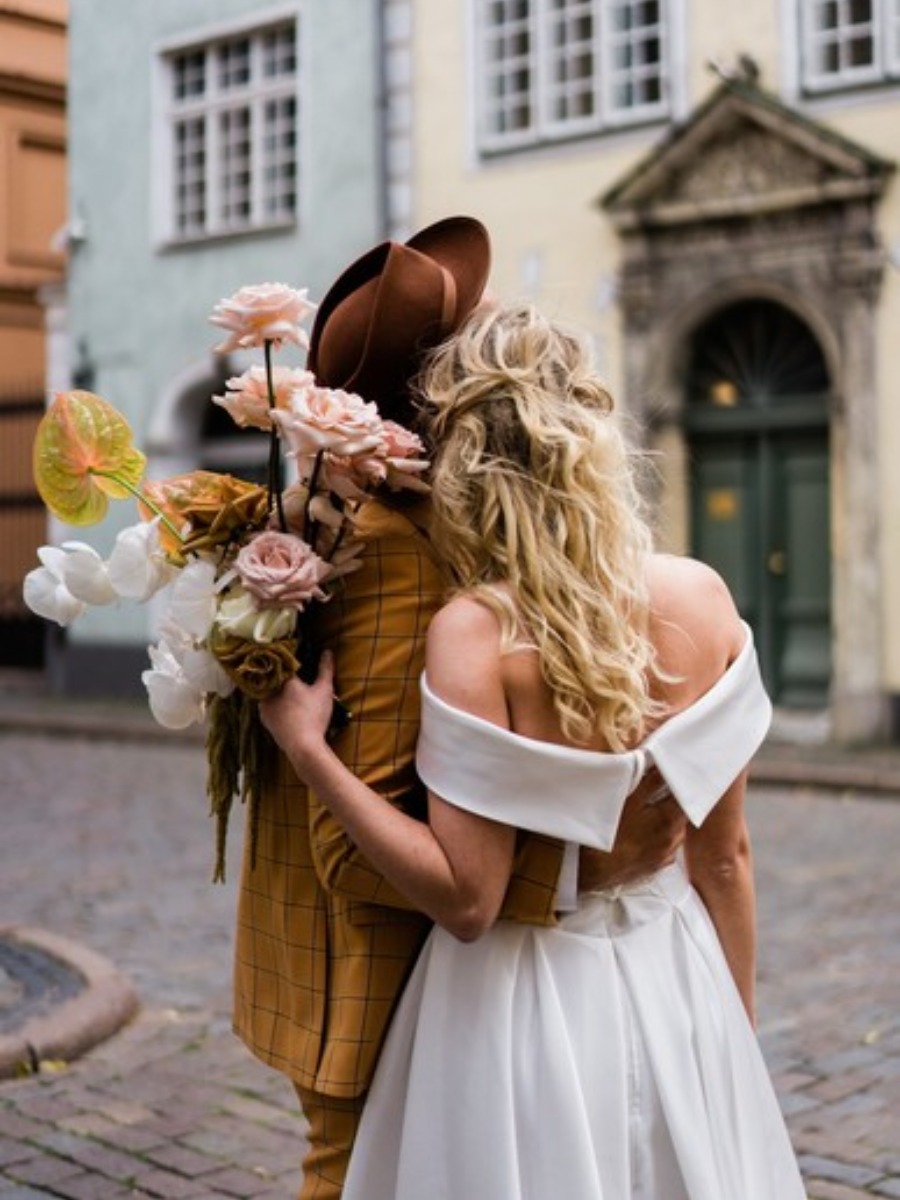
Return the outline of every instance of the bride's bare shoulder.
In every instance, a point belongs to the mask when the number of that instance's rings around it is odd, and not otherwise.
[[[650,589],[655,601],[674,600],[685,595],[685,588],[691,601],[701,599],[733,607],[733,600],[728,587],[720,574],[708,564],[687,556],[658,553],[651,556],[649,570]]]
[[[470,595],[462,594],[452,599],[438,611],[430,624],[427,641],[426,668],[429,684],[438,695],[452,705],[503,726],[509,725],[500,665],[500,624],[497,616],[487,605]]]
[[[692,647],[694,652],[703,647],[712,658],[730,661],[739,653],[745,634],[734,599],[722,576],[707,564],[685,556],[657,554],[652,557],[648,573],[652,620],[657,636],[668,649],[679,657],[679,643]]]
[[[440,608],[432,620],[429,630],[429,637],[438,639],[475,638],[481,641],[496,640],[499,636],[499,621],[495,612],[482,600],[470,593],[462,593],[455,596]]]

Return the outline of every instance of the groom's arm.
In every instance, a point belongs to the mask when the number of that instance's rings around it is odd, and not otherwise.
[[[408,810],[424,796],[415,772],[415,753],[420,717],[419,681],[425,662],[425,637],[431,619],[443,601],[445,582],[430,545],[404,516],[385,509],[370,514],[362,568],[346,577],[342,588],[324,608],[323,640],[334,650],[336,689],[352,716],[349,725],[330,743],[338,757],[363,782],[397,806]],[[414,908],[362,855],[340,825],[310,793],[310,830],[314,862],[323,886],[353,900],[404,909]]]
[[[521,834],[514,868],[500,917],[527,923],[548,925],[556,922],[561,900],[572,900],[572,896],[564,897],[559,886],[564,870],[573,870],[573,876],[568,881],[574,894],[627,885],[652,874],[674,860],[686,834],[687,822],[685,815],[671,795],[659,797],[662,780],[654,769],[625,803],[612,851],[606,852],[581,847],[576,862],[563,866],[564,845],[543,835]]]

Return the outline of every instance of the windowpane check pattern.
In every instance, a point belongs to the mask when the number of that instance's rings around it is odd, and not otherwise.
[[[801,14],[803,79],[807,91],[824,91],[900,79],[900,0],[801,0]]]
[[[291,21],[167,53],[164,60],[169,116],[171,187],[169,234],[173,241],[239,233],[293,221],[298,207],[298,66],[296,21]]]
[[[478,124],[480,149],[487,152],[518,148],[637,122],[665,118],[670,110],[670,40],[668,36],[668,0],[475,0],[478,77]]]

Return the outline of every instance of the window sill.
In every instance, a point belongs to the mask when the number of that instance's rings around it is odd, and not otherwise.
[[[225,243],[232,243],[238,240],[257,238],[295,231],[300,223],[293,218],[263,225],[258,225],[238,230],[225,230],[179,237],[166,237],[156,242],[156,250],[160,253],[176,253],[183,250],[190,250]]]
[[[671,113],[663,113],[605,126],[599,129],[583,130],[553,136],[539,135],[529,140],[511,141],[508,146],[481,145],[477,147],[478,161],[485,166],[495,163],[501,163],[515,158],[574,148],[647,133],[672,124],[674,119]]]

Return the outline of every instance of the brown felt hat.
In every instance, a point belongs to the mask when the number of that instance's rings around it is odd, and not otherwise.
[[[454,216],[430,225],[404,243],[388,241],[373,248],[347,268],[334,283],[319,306],[312,329],[307,364],[321,385],[352,391],[378,404],[382,417],[404,420],[409,416],[407,389],[419,368],[422,354],[456,331],[481,299],[490,269],[490,239],[483,225],[471,217]]]

